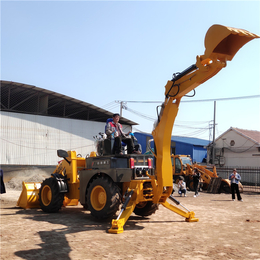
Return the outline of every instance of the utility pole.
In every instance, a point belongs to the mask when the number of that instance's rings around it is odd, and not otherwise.
[[[121,101],[120,104],[120,117],[122,117],[123,103],[123,101]]]
[[[213,126],[213,137],[212,152],[212,164],[215,164],[215,135],[216,119],[216,101],[214,101],[214,111]]]

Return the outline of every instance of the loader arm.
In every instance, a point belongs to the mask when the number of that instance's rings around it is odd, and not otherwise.
[[[239,49],[246,43],[255,38],[259,38],[259,36],[245,30],[232,28],[219,25],[212,25],[209,29],[205,37],[205,55],[197,56],[196,60],[196,64],[192,65],[182,72],[173,77],[173,79],[168,81],[165,87],[165,100],[163,103],[157,123],[152,133],[155,145],[156,172],[158,187],[154,197],[154,203],[164,203],[170,195],[172,191],[172,185],[173,181],[172,172],[171,153],[170,149],[172,130],[176,116],[178,112],[178,108],[182,97],[198,86],[217,74],[220,70],[226,66],[226,62],[231,60]]]
[[[187,168],[190,175],[192,175],[192,173],[195,167],[200,172],[201,176],[200,176],[202,179],[206,184],[210,184],[212,178],[217,178],[218,176],[216,171],[216,167],[214,165],[212,171],[208,170],[205,166],[199,165],[195,163],[196,164],[191,165],[187,164]]]

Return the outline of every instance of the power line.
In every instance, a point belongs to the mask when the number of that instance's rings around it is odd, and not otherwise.
[[[102,106],[103,109],[109,110],[113,110],[114,108],[118,108],[118,104],[115,103],[115,101],[113,101],[109,103]]]
[[[151,121],[155,121],[155,118],[149,116],[141,113],[132,109],[131,109],[128,107],[124,107],[124,109],[137,115]]]
[[[122,108],[128,110],[128,111],[133,113],[148,120],[155,120],[155,119],[147,115],[141,114],[140,112],[133,110],[126,106],[127,103],[131,103],[148,104],[152,104],[152,103],[156,104],[160,104],[163,102],[161,101],[122,101],[116,100],[114,101],[109,103],[101,107],[105,108],[105,106],[107,110],[112,110],[118,107],[118,104],[123,104]],[[224,98],[210,99],[192,100],[185,100],[181,101],[181,103],[190,102],[206,102],[219,101],[238,100],[245,99],[260,98],[260,95],[253,95],[249,96],[245,96],[235,97]]]
[[[225,98],[209,99],[193,100],[183,100],[180,102],[202,102],[219,101],[232,100],[247,99],[256,98],[260,98],[260,95],[253,95],[249,96],[233,97]],[[117,103],[123,102],[126,103],[158,103],[162,103],[162,101],[114,101]]]
[[[162,101],[122,101],[116,100],[113,102],[119,103],[123,102],[124,103],[162,103]]]
[[[181,135],[184,136],[198,136],[203,134],[207,131],[209,131],[209,139],[211,139],[211,130],[213,127],[209,126],[211,125],[206,126],[196,127],[193,125],[199,125],[199,124],[203,125],[203,124],[211,122],[211,121],[189,122],[186,123],[189,125],[185,125],[185,121],[181,121],[179,122],[174,124],[175,130],[178,129],[177,132],[181,131]],[[142,117],[147,120],[153,121],[157,120],[155,118],[144,114],[130,108],[125,105],[128,103],[138,103],[142,104],[155,103],[163,103],[160,101],[114,101],[117,103],[123,104],[122,108],[139,116]],[[198,100],[193,100],[181,101],[181,103],[184,102],[204,102],[221,101],[234,100],[245,99],[260,98],[260,95],[252,95],[250,96],[233,97],[225,98],[210,99]],[[185,133],[184,134],[182,130],[178,130],[181,128],[187,133]]]
[[[259,98],[260,98],[260,95],[254,95],[250,96],[246,96],[236,97],[223,98],[213,99],[197,100],[186,100],[180,102],[203,102],[218,101],[234,100],[244,99]]]

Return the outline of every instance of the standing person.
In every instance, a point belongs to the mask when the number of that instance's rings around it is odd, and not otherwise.
[[[200,173],[197,168],[194,168],[193,175],[193,185],[195,193],[194,197],[198,196],[199,195],[198,192],[198,188],[200,177]]]
[[[0,194],[6,193],[5,185],[3,179],[3,171],[4,170],[0,169]]]
[[[240,180],[241,180],[241,176],[237,173],[236,169],[233,169],[233,173],[229,176],[229,180],[231,180],[231,186],[232,200],[235,201],[235,190],[236,192],[238,201],[243,201],[240,194],[239,187],[238,185]]]
[[[117,113],[113,115],[113,121],[109,122],[108,123],[106,129],[106,133],[109,139],[110,138],[111,140],[111,135],[114,135],[115,140],[114,145],[114,149],[115,154],[123,154],[122,151],[122,140],[127,146],[127,150],[128,154],[132,154],[134,150],[134,146],[132,138],[127,136],[132,132],[129,131],[126,135],[122,130],[122,125],[119,123],[120,115]]]

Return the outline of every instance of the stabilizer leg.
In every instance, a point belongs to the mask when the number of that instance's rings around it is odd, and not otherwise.
[[[196,222],[200,220],[197,218],[195,218],[195,213],[191,211],[190,211],[186,208],[177,200],[174,197],[170,196],[169,197],[170,199],[178,205],[180,205],[188,211],[189,212],[186,212],[182,210],[175,206],[174,206],[166,201],[162,203],[161,204],[165,207],[181,216],[185,217],[185,221],[190,222]]]
[[[108,231],[109,233],[113,233],[116,234],[121,233],[124,231],[123,227],[130,216],[134,210],[136,205],[136,199],[132,197],[134,190],[131,190],[127,195],[126,199],[122,207],[117,219],[113,219],[112,222],[112,226]]]

